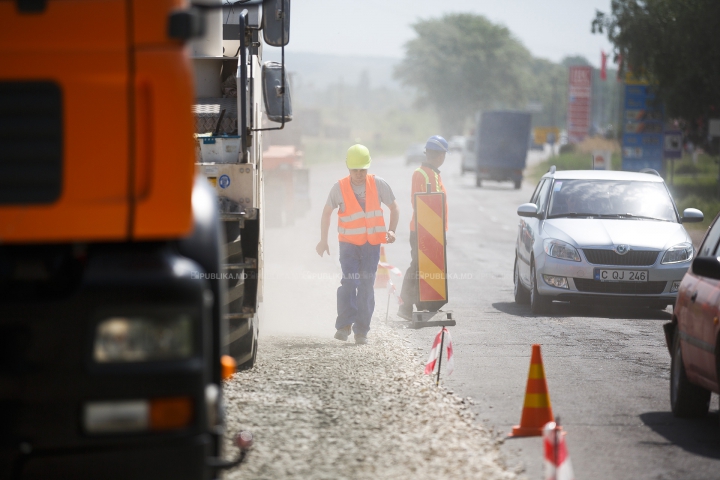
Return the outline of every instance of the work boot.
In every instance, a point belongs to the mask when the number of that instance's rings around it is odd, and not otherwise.
[[[356,334],[354,336],[356,345],[364,345],[368,343],[368,342],[367,338],[368,337]]]
[[[347,326],[337,330],[334,336],[334,338],[342,341],[347,341],[349,336],[350,335],[352,326],[350,325]]]
[[[411,321],[412,321],[412,308],[408,309],[401,306],[398,310],[397,312],[397,316],[406,320]]]

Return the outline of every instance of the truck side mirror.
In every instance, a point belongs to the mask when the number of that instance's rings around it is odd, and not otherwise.
[[[290,0],[263,0],[262,17],[262,27],[264,40],[266,44],[277,47],[284,46],[289,43],[290,26]]]
[[[286,74],[283,78],[284,70],[281,64],[276,62],[267,62],[262,67],[263,94],[265,105],[265,110],[269,120],[278,123],[292,121],[292,110],[289,86]]]

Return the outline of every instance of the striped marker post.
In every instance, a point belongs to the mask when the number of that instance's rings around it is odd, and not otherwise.
[[[514,426],[509,436],[540,436],[543,432],[543,427],[554,419],[548,389],[541,353],[541,346],[535,343],[532,347],[532,351],[530,367],[520,425]]]
[[[443,192],[429,193],[416,193],[414,197],[416,217],[416,227],[418,247],[418,284],[419,288],[418,297],[419,303],[431,311],[436,311],[448,302],[448,293],[446,263],[445,206],[445,196]]]

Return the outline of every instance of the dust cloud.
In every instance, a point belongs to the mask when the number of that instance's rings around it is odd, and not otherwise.
[[[338,258],[337,218],[334,213],[330,228],[329,241],[331,256],[319,257],[314,249],[320,238],[320,217],[328,193],[333,183],[346,174],[343,163],[339,163],[336,167],[314,169],[310,171],[311,191],[311,203],[309,211],[298,218],[289,218],[286,214],[282,222],[266,222],[264,245],[265,270],[263,303],[260,320],[260,335],[299,335],[332,337],[335,331],[336,305],[336,290],[340,283],[341,270]],[[270,204],[276,200],[266,194],[266,201]],[[266,205],[270,208],[278,205]]]

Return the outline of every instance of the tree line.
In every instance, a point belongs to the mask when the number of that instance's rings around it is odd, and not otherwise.
[[[680,120],[687,136],[697,143],[707,145],[708,119],[720,118],[720,0],[612,0],[610,13],[598,12],[592,22],[592,31],[599,34],[606,34],[614,46],[616,59],[622,59],[622,70],[631,70],[633,74],[644,77],[654,85],[658,101],[664,106],[669,117]]]
[[[567,104],[569,65],[590,65],[583,57],[568,57],[561,64],[534,57],[524,45],[504,26],[495,24],[483,16],[469,13],[460,13],[419,21],[412,26],[417,36],[405,45],[405,57],[395,70],[395,77],[404,84],[415,88],[418,94],[417,103],[422,106],[430,106],[436,111],[446,134],[461,134],[478,111],[492,109],[516,109],[533,111],[534,124],[564,126]],[[597,117],[596,123],[611,122],[617,111],[612,81],[597,84],[598,89],[603,88],[602,105],[596,105],[605,114]]]

